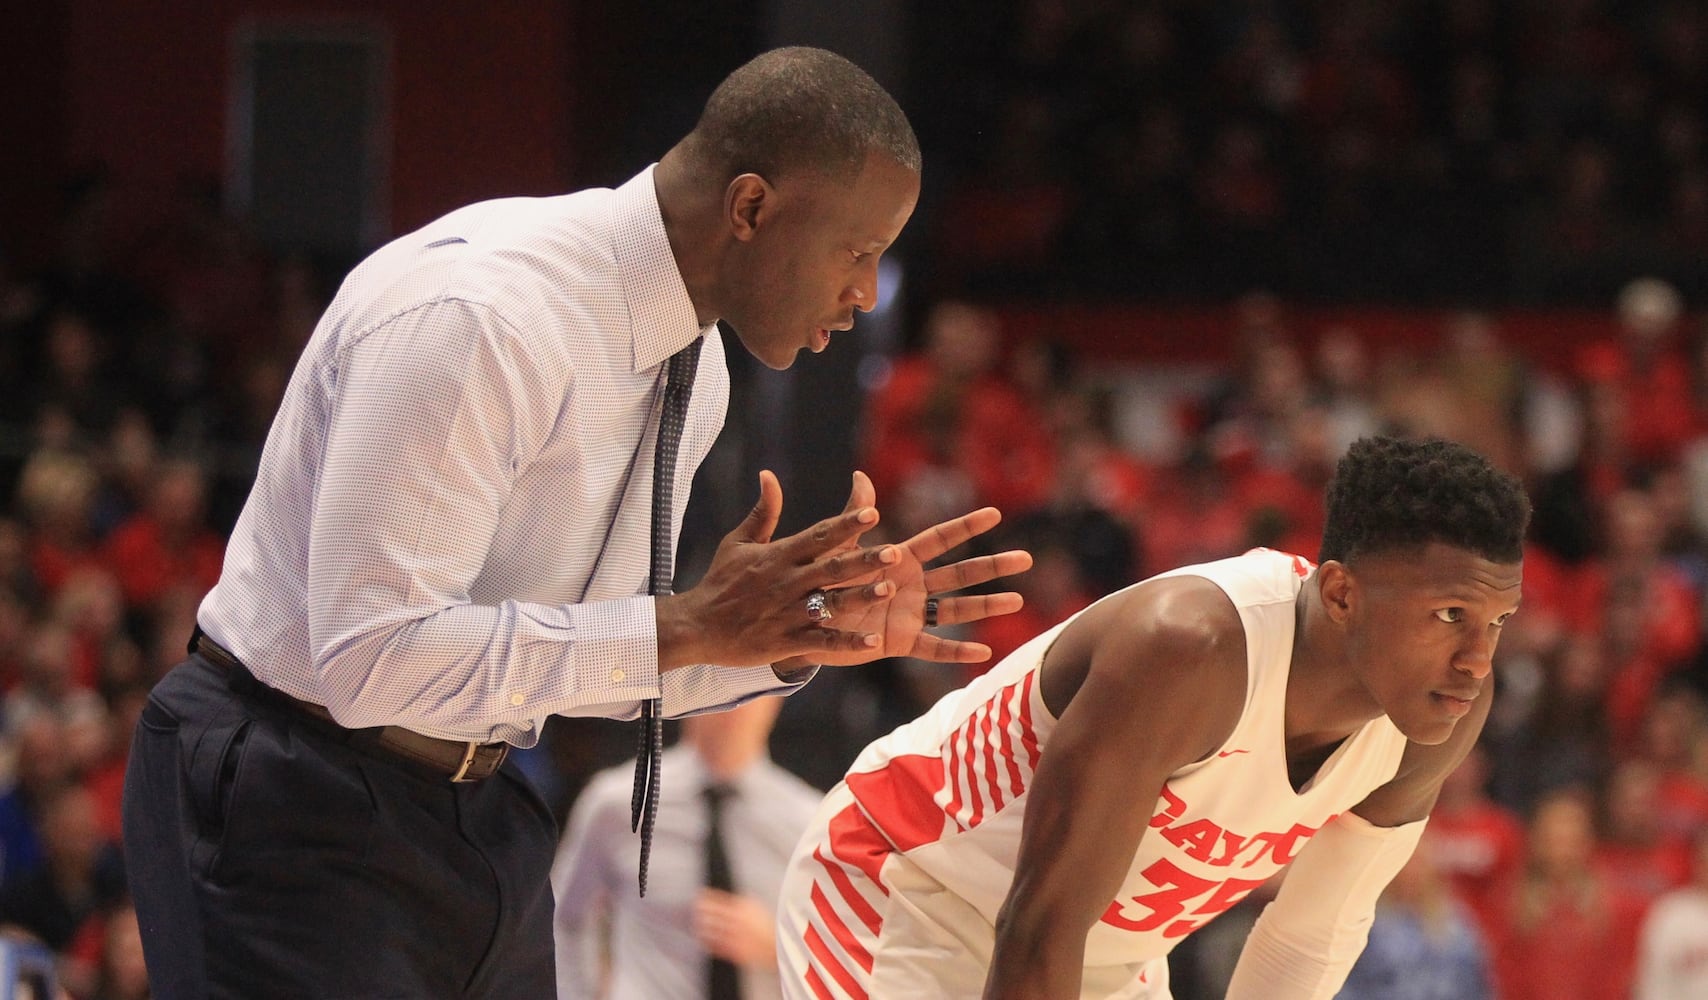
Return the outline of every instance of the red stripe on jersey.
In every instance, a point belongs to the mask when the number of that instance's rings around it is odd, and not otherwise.
[[[837,960],[825,943],[816,928],[809,924],[805,936],[805,942],[820,966],[851,996],[860,1000],[866,1000],[867,994],[859,985],[853,973]]]
[[[855,937],[853,933],[832,906],[818,883],[814,882],[812,886],[810,896],[815,909],[835,940],[841,944],[847,955],[855,960],[867,973],[871,972],[873,961],[871,954]]]
[[[1001,704],[1001,694],[983,710],[983,746],[982,753],[985,766],[986,789],[989,793],[992,812],[1000,811],[1004,804],[1002,797],[1002,788],[999,781],[997,760],[998,750],[996,741],[992,739],[993,716]]]
[[[855,887],[842,866],[824,857],[820,848],[815,848],[814,857],[826,870],[836,890],[863,924],[875,935],[881,930],[881,918],[876,910]],[[887,895],[889,890],[880,883],[873,883]]]
[[[949,790],[948,802],[941,809],[959,830],[965,829],[959,817],[963,799],[958,775],[959,769],[959,758],[956,747],[963,730],[958,727],[950,736],[942,748],[942,753],[939,761],[944,772],[942,782]]]
[[[837,813],[828,825],[829,841],[832,856],[863,872],[873,883],[883,886],[878,874],[893,849],[890,843],[860,812],[858,806],[850,805]]]
[[[1015,755],[1015,745],[1013,729],[1015,719],[1012,710],[1012,700],[1014,687],[1004,689],[997,726],[1000,738],[998,751],[1007,768],[1010,796],[1016,798],[1023,793],[1025,785]]]
[[[809,966],[804,978],[807,986],[819,1000],[835,1000],[834,996],[825,984],[815,968]]]
[[[883,835],[895,848],[905,852],[921,845],[938,841],[944,833],[943,811],[934,799],[944,786],[943,760],[937,756],[904,755],[892,759],[877,771],[850,773],[845,780],[849,789]],[[846,857],[834,836],[839,815],[832,823],[834,853],[839,857]],[[876,880],[875,869],[868,873]]]
[[[1022,744],[1027,753],[1029,771],[1035,773],[1041,758],[1032,721],[1030,695],[1036,670],[1025,675],[1020,696],[1020,709]]]
[[[968,792],[970,811],[968,821],[964,824],[964,828],[970,828],[982,822],[984,807],[980,789],[978,770],[978,724],[981,708],[969,717],[964,728],[965,733],[964,752],[960,762],[965,779]]]

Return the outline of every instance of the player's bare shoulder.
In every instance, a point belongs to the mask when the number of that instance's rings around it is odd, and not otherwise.
[[[1139,694],[1156,709],[1165,712],[1185,711],[1204,719],[1210,730],[1226,735],[1237,722],[1244,703],[1247,680],[1246,636],[1239,614],[1225,590],[1202,576],[1176,575],[1149,580],[1102,600],[1075,619],[1050,646],[1041,671],[1042,694],[1048,709],[1059,718],[1096,672],[1107,674],[1092,686],[1100,691],[1127,690]]]

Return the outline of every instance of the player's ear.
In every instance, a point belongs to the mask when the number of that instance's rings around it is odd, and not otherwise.
[[[1355,584],[1350,570],[1343,564],[1333,559],[1320,564],[1314,577],[1324,606],[1332,621],[1343,624],[1350,618]]]

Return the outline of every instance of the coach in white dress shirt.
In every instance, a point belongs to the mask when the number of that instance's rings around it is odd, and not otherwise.
[[[763,475],[755,511],[729,535],[699,585],[674,596],[649,597],[653,468],[666,360],[703,338],[675,468],[667,545],[672,545],[693,476],[723,421],[729,380],[712,326],[722,317],[760,361],[781,369],[875,303],[877,260],[909,219],[919,191],[918,143],[896,103],[859,68],[821,49],[771,51],[734,72],[712,96],[693,133],[620,189],[486,202],[456,211],[379,249],[349,275],[303,351],[267,440],[256,482],[232,535],[220,581],[201,606],[192,654],[155,688],[136,734],[125,791],[126,848],[154,997],[512,997],[536,1000],[555,990],[548,874],[557,835],[548,811],[503,757],[508,746],[531,746],[549,714],[629,717],[655,697],[669,716],[718,709],[804,683],[813,664],[854,664],[893,654],[976,661],[988,651],[923,633],[927,596],[1024,569],[1024,553],[923,570],[922,564],[995,523],[995,511],[977,511],[900,545],[859,547],[877,517],[871,485],[857,474],[846,510],[795,536],[771,541],[783,498],[775,477]],[[945,624],[1013,610],[1017,596],[938,598],[936,619]]]

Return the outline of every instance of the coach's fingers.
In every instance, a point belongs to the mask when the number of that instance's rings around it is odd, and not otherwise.
[[[816,656],[821,657],[813,662],[825,662],[824,654],[845,654],[836,658],[836,662],[843,665],[865,662],[881,655],[882,635],[872,632],[836,629],[833,623],[810,623],[795,632],[800,642],[799,653],[795,654],[812,660]]]
[[[937,602],[936,625],[941,626],[963,624],[1018,612],[1025,605],[1021,594],[1013,592],[942,598],[934,598]]]
[[[822,520],[797,533],[777,541],[787,555],[787,561],[802,566],[812,564],[822,556],[853,544],[858,537],[876,525],[880,517],[878,510],[870,506],[860,506]],[[893,552],[887,559],[892,562],[900,555]]]
[[[946,552],[995,527],[1001,520],[1001,513],[996,507],[984,507],[922,530],[903,544],[923,563],[929,562]]]
[[[886,544],[862,548],[841,550],[819,560],[810,578],[814,585],[826,587],[833,585],[849,586],[869,580],[901,559],[901,553],[896,545]]]
[[[881,579],[863,585],[821,589],[817,592],[823,594],[826,607],[832,616],[827,621],[833,622],[837,616],[846,614],[850,615],[863,612],[873,606],[889,600],[896,594],[895,583]]]
[[[726,541],[765,543],[770,541],[780,517],[783,499],[780,483],[774,473],[769,470],[762,470],[759,474],[760,494],[757,501],[741,524],[726,536]]]
[[[863,507],[873,507],[876,503],[875,488],[867,475],[863,471],[855,470],[852,475],[851,491],[843,513],[853,512]]]
[[[989,659],[992,653],[990,647],[982,643],[960,640],[952,640],[921,631],[909,655],[914,658],[934,662],[957,663],[978,663]]]
[[[1026,571],[1034,564],[1030,553],[1024,550],[1010,550],[992,555],[973,557],[927,571],[923,578],[928,592],[935,593],[958,590],[988,582],[992,580]]]

